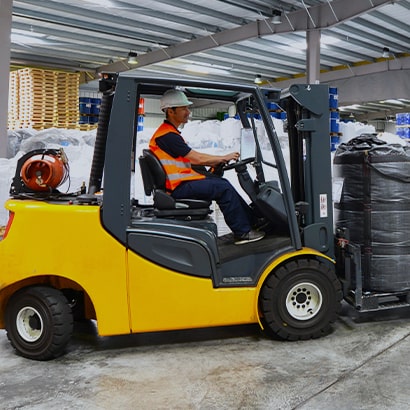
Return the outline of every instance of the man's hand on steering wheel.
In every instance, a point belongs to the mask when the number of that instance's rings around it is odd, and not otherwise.
[[[219,160],[217,164],[212,166],[209,171],[214,175],[221,177],[223,176],[226,165],[231,161],[236,161],[240,158],[240,153],[238,152],[233,152],[229,153],[219,157]]]
[[[224,173],[224,168],[226,164],[221,162],[221,163],[216,166],[211,168],[210,171],[213,175],[220,177],[222,177]]]
[[[250,157],[242,160],[238,160],[235,162],[229,163],[224,165],[223,169],[224,171],[234,169],[238,170],[238,168],[239,168],[254,161],[255,159],[255,157]]]

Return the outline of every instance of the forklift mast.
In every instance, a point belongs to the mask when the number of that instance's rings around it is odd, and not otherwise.
[[[292,85],[284,95],[281,104],[287,111],[290,158],[290,177],[293,195],[297,210],[301,213],[304,246],[313,248],[334,259],[332,187],[330,144],[329,94],[328,85]]]

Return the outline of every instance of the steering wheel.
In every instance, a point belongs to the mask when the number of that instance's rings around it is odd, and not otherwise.
[[[223,166],[224,171],[234,169],[238,170],[241,166],[245,166],[255,160],[255,157],[251,157],[228,164],[227,164]]]

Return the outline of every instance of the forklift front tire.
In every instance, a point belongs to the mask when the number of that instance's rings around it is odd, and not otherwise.
[[[18,354],[24,357],[35,360],[48,360],[62,355],[71,336],[73,331],[73,316],[67,300],[63,294],[58,290],[50,287],[40,286],[35,286],[22,289],[11,297],[7,305],[5,315],[5,325],[8,338]]]
[[[263,317],[263,323],[268,334],[287,340],[299,340],[317,338],[325,335],[329,332],[331,324],[336,320],[340,307],[342,296],[341,286],[331,266],[323,262],[312,259],[299,259],[284,264],[267,278],[262,288],[260,296],[260,307]]]

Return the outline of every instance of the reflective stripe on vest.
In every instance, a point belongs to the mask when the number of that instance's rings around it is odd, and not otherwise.
[[[191,164],[189,160],[181,156],[174,158],[161,149],[157,144],[156,139],[169,133],[177,133],[180,135],[179,131],[171,124],[164,122],[156,131],[150,141],[149,147],[157,157],[163,166],[167,176],[166,181],[166,190],[172,191],[182,182],[190,180],[197,180],[204,179],[205,176],[196,172],[191,168]]]

